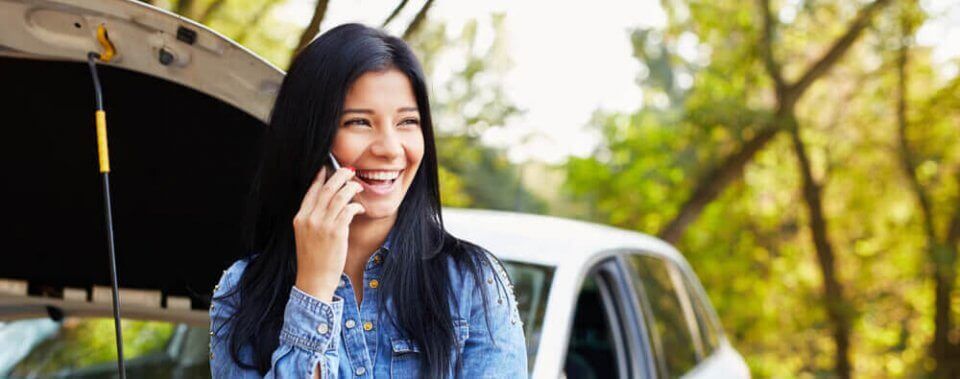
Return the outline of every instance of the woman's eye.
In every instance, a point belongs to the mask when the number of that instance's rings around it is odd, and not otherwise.
[[[352,119],[345,122],[345,125],[349,126],[354,124],[361,125],[369,125],[368,121],[364,119]]]
[[[414,118],[409,118],[411,119],[406,119],[401,122],[401,124],[405,125],[409,125],[411,126],[420,124],[420,122],[419,120]]]

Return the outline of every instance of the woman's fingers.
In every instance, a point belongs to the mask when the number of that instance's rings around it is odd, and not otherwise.
[[[302,199],[301,205],[297,213],[296,218],[308,217],[312,212],[315,206],[317,198],[317,193],[324,183],[326,168],[324,165],[319,171]]]
[[[331,222],[336,218],[341,211],[354,197],[358,193],[363,191],[363,186],[355,181],[348,181],[333,197],[327,207],[325,214],[324,219]]]
[[[320,219],[324,219],[323,215],[327,210],[331,200],[340,190],[355,174],[353,170],[342,168],[334,173],[322,186],[317,193],[317,199],[310,217]]]
[[[336,225],[347,227],[350,223],[356,214],[365,212],[365,208],[361,204],[357,203],[348,203],[338,215],[334,221]]]

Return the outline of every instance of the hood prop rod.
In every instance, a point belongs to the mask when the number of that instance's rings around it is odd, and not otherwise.
[[[99,165],[103,186],[105,219],[109,251],[113,309],[118,359],[118,371],[120,379],[126,379],[124,361],[119,299],[118,279],[116,263],[115,240],[113,226],[109,176],[110,169],[109,164],[109,156],[107,146],[106,115],[103,107],[102,90],[97,72],[96,61],[109,62],[115,55],[115,48],[109,39],[104,24],[99,24],[97,30],[97,38],[104,51],[103,53],[91,52],[87,53],[87,62],[89,66],[93,82],[96,100],[96,111],[95,115]]]

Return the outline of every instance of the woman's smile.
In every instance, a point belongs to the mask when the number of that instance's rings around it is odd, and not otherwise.
[[[370,170],[358,169],[355,176],[358,180],[365,190],[362,194],[386,195],[396,190],[398,186],[396,185],[404,170]]]

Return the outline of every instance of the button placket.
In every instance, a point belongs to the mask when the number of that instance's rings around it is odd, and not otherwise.
[[[366,342],[367,352],[371,357],[376,357],[380,348],[379,343],[380,334],[377,325],[380,312],[377,307],[379,303],[379,294],[382,283],[380,281],[380,276],[383,266],[376,263],[375,259],[371,258],[368,267],[364,272],[364,289],[363,302],[360,306],[360,317],[356,320],[358,328],[354,328]],[[374,253],[374,258],[385,252],[382,248]]]
[[[368,352],[367,344],[370,342],[365,339],[363,331],[356,328],[362,319],[362,314],[356,301],[352,286],[344,273],[343,275],[345,286],[336,290],[344,299],[343,322],[341,330],[341,339],[346,350],[346,355],[340,359],[348,359],[355,365],[363,367],[371,364],[372,357]],[[365,294],[363,303],[367,303]],[[361,376],[364,374],[359,374],[356,376]],[[362,281],[359,285],[363,286]]]

